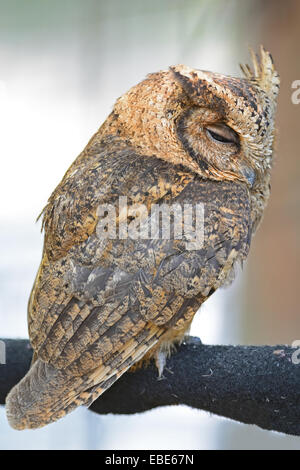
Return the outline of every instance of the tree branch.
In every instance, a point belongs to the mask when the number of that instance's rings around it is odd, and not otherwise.
[[[296,350],[286,346],[216,346],[204,345],[195,337],[187,344],[183,344],[167,362],[163,378],[158,380],[156,367],[152,363],[148,367],[124,374],[111,388],[95,401],[89,409],[100,414],[112,413],[127,414],[145,411],[159,406],[182,404],[204,410],[248,424],[255,424],[265,429],[296,435],[300,435],[300,365],[292,357]],[[4,404],[7,393],[25,374],[29,367],[32,353],[28,340],[4,340],[6,347],[6,365],[0,365],[0,404]]]

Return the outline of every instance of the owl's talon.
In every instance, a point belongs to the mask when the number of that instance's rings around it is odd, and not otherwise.
[[[166,377],[162,374],[163,375],[159,375],[157,378],[157,381],[161,381],[166,379]]]

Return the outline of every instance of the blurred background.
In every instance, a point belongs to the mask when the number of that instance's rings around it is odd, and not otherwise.
[[[289,344],[300,339],[299,293],[300,265],[300,186],[299,131],[300,105],[291,104],[292,82],[300,78],[299,44],[300,40],[300,2],[296,0],[214,0],[153,0],[149,2],[141,0],[66,0],[62,2],[57,0],[0,0],[0,234],[0,337],[27,337],[26,312],[28,296],[40,261],[42,245],[41,226],[34,221],[66,170],[109,113],[116,98],[151,72],[179,63],[227,74],[239,75],[239,62],[249,62],[248,45],[257,49],[261,43],[272,52],[282,83],[279,98],[277,152],[273,173],[271,198],[263,223],[253,241],[248,262],[232,286],[215,294],[197,314],[192,331],[206,343],[233,344]],[[66,418],[41,430],[17,432],[9,428],[5,416],[4,408],[0,406],[0,449],[300,449],[300,439],[247,426],[185,407],[178,406],[158,409],[134,416],[98,416],[85,409],[78,409]]]

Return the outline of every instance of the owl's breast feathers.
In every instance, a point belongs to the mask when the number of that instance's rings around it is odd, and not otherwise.
[[[18,427],[37,427],[55,420],[79,404],[90,403],[132,365],[157,345],[183,336],[199,306],[217,288],[224,283],[236,261],[245,259],[248,253],[251,235],[249,192],[245,184],[234,182],[219,182],[202,179],[188,170],[157,158],[141,155],[123,140],[117,137],[109,137],[89,147],[76,160],[52,195],[44,211],[45,244],[42,262],[33,288],[29,305],[29,334],[37,359],[30,372],[43,378],[45,385],[36,392],[30,388],[30,376],[22,379],[27,387],[27,412],[20,409],[18,418],[12,418],[12,424]],[[135,204],[144,204],[149,212],[153,204],[178,205],[183,209],[188,205],[204,204],[204,243],[199,249],[188,250],[185,238],[176,239],[171,235],[175,220],[171,218],[171,234],[169,238],[119,239],[101,238],[97,229],[99,222],[99,206],[108,204],[116,210],[116,226],[127,218],[119,205],[120,197],[127,197],[128,209]],[[34,400],[39,400],[39,406],[34,409]]]

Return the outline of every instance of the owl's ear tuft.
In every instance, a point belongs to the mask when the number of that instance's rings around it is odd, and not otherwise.
[[[240,65],[242,71],[244,75],[248,80],[253,82],[257,84],[271,99],[276,100],[279,91],[280,81],[279,75],[275,68],[273,60],[272,55],[261,46],[260,50],[260,54],[255,54],[254,52],[250,47],[250,52],[252,59],[253,67],[253,71],[248,64],[244,65]]]
[[[179,82],[182,87],[189,97],[192,98],[200,95],[207,92],[207,81],[201,71],[196,70],[184,65],[179,64],[175,66],[171,66],[170,69],[173,73],[175,80]]]
[[[209,106],[223,114],[224,112],[225,103],[223,97],[217,95],[213,74],[210,72],[202,70],[194,69],[184,65],[170,66],[170,69],[173,73],[175,79],[180,85],[192,103],[198,106]]]

